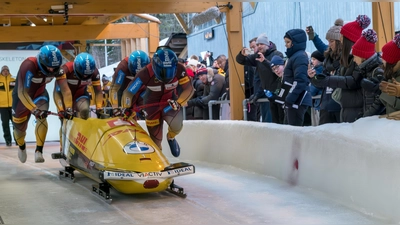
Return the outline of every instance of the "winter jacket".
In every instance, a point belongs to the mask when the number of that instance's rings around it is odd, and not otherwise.
[[[312,106],[312,100],[309,87],[310,82],[308,76],[307,69],[308,71],[308,57],[306,53],[305,53],[307,37],[303,30],[299,29],[293,29],[286,32],[285,36],[288,36],[292,42],[292,47],[287,48],[286,54],[288,58],[288,60],[284,70],[284,75],[283,80],[293,85],[289,93],[286,97],[285,102],[289,108],[295,104],[299,104],[306,106]]]
[[[331,87],[324,87],[322,91],[320,108],[321,110],[325,110],[329,112],[338,112],[341,110],[341,106],[335,101],[333,100],[331,95],[335,89]],[[328,56],[329,57],[325,57],[325,59],[323,63],[324,68],[322,73],[329,76],[331,75],[335,75],[338,70],[340,67],[340,60],[338,59],[333,59],[332,57]],[[323,53],[330,47],[323,42],[322,41],[317,34],[316,34],[313,40],[314,45],[317,49],[319,51]],[[314,80],[313,78],[310,82],[314,85],[315,85]]]
[[[7,76],[0,75],[0,108],[8,108],[12,107],[12,92],[14,88],[16,79],[11,76],[11,74]]]
[[[276,90],[276,82],[277,77],[272,70],[270,66],[270,61],[275,54],[283,58],[283,54],[277,50],[275,44],[271,42],[270,48],[264,53],[265,60],[262,62],[257,61],[256,59],[258,55],[257,53],[246,56],[242,55],[240,51],[236,57],[236,60],[239,64],[244,65],[256,67],[255,76],[258,76],[260,80],[260,85],[256,91],[255,89],[255,94],[259,97],[264,97],[264,89],[269,90]],[[256,83],[255,86],[259,86]],[[257,80],[257,78],[254,79]]]
[[[364,99],[363,104],[363,117],[371,116],[375,115],[379,115],[383,113],[385,109],[384,105],[379,98],[381,92],[379,88],[379,83],[383,78],[383,71],[380,67],[382,63],[381,59],[378,54],[374,54],[374,55],[359,65],[360,72],[364,79],[371,80],[376,80],[375,86],[376,87],[372,89],[363,87],[363,83],[360,84],[363,88],[363,95]]]
[[[313,82],[316,86],[321,87],[341,88],[341,95],[340,104],[342,108],[341,113],[341,122],[353,122],[359,118],[363,115],[363,91],[360,85],[361,81],[363,77],[359,70],[358,66],[356,64],[353,60],[352,55],[349,60],[349,64],[348,68],[341,66],[336,76],[324,76],[323,78],[315,75]]]
[[[215,74],[211,82],[208,83],[204,88],[203,96],[192,99],[188,101],[188,106],[199,106],[203,108],[203,119],[209,119],[208,103],[212,100],[219,100],[220,97],[225,93],[226,89],[225,77],[224,74],[218,74]],[[212,106],[212,113],[214,121],[219,119],[219,115],[220,105],[218,104]]]

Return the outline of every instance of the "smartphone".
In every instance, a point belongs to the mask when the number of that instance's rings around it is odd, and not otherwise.
[[[251,50],[247,48],[245,48],[245,54],[250,55],[248,54],[252,54]]]

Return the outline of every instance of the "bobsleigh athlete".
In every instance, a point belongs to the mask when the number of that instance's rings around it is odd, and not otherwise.
[[[145,87],[145,93],[143,99],[144,106],[150,106],[145,108],[146,114],[146,125],[151,138],[158,146],[161,149],[163,125],[164,120],[168,125],[167,139],[172,155],[176,157],[180,156],[180,147],[175,138],[180,132],[183,126],[183,113],[180,106],[186,103],[190,99],[194,92],[191,80],[187,75],[184,65],[178,63],[178,58],[174,52],[168,47],[160,46],[155,53],[151,63],[138,72],[133,80],[128,85],[124,91],[121,100],[122,108],[125,109],[124,114],[129,117],[129,114],[134,112],[133,107],[140,95],[141,88]],[[178,86],[180,91],[177,91]]]
[[[73,115],[86,120],[90,114],[90,97],[87,88],[88,84],[91,82],[94,90],[95,96],[96,113],[98,114],[102,111],[103,97],[100,81],[100,75],[98,69],[96,68],[95,61],[92,55],[84,52],[77,55],[74,62],[68,62],[62,66],[64,72],[68,83],[69,88],[71,91],[73,104],[71,109],[67,107],[63,100],[63,94],[59,85],[55,85],[55,89],[53,94],[55,103],[60,114],[65,114],[67,111],[68,119],[72,119]]]
[[[40,163],[45,162],[42,152],[48,129],[47,119],[47,114],[49,107],[49,96],[46,90],[46,83],[50,82],[52,78],[56,77],[56,84],[59,86],[62,93],[64,103],[66,108],[72,108],[72,98],[70,88],[69,90],[65,74],[61,69],[62,57],[60,52],[55,46],[47,45],[40,48],[37,57],[30,57],[24,60],[20,66],[16,80],[16,85],[13,91],[13,99],[12,108],[14,132],[14,136],[19,147],[18,153],[18,157],[21,162],[25,163],[27,158],[25,138],[27,126],[32,113],[36,118],[36,124],[35,131],[36,139],[35,162]]]
[[[121,99],[123,92],[131,81],[133,80],[135,76],[139,71],[150,63],[150,59],[148,55],[143,51],[139,50],[136,50],[131,53],[129,57],[124,58],[118,65],[113,75],[109,98],[113,108],[121,107]]]

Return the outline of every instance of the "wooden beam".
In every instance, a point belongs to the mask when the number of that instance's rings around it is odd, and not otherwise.
[[[380,52],[383,46],[388,42],[393,39],[395,33],[394,26],[394,3],[392,2],[372,2],[372,13],[373,29],[377,32],[378,38],[378,40],[376,44],[376,51]]]
[[[237,54],[242,48],[243,43],[242,38],[242,2],[231,2],[233,8],[227,11],[226,16],[226,24],[228,35],[228,54],[229,68],[230,100],[231,120],[243,120],[243,107],[242,103],[245,98],[244,83],[244,69],[243,65],[238,64],[235,59]]]
[[[216,6],[217,2],[198,2],[184,1],[180,2],[170,1],[159,1],[155,2],[147,1],[138,1],[122,0],[116,1],[102,0],[88,0],[86,1],[79,1],[71,3],[72,7],[68,12],[69,15],[110,14],[122,14],[145,13],[194,13],[203,11],[213,6]],[[30,14],[34,15],[41,14],[49,14],[49,9],[54,5],[63,5],[61,1],[23,0],[13,0],[6,3],[0,3],[0,14],[10,15],[17,14]],[[226,4],[226,2],[221,2],[220,4]]]
[[[189,29],[186,23],[180,14],[176,13],[174,13],[174,15],[176,19],[180,25],[182,29],[183,29],[186,34],[190,33],[189,30]]]
[[[108,24],[127,16],[128,15],[114,15],[112,16],[97,16],[89,17],[80,25],[93,25],[104,24]]]
[[[93,25],[89,25],[45,26],[29,27],[31,26],[21,27],[0,27],[0,33],[7,34],[7,35],[0,35],[0,42],[26,42],[27,40],[34,41],[55,41],[78,40],[88,40],[111,39],[147,38],[151,32],[155,33],[157,36],[156,40],[153,38],[158,44],[158,31],[150,31],[150,28],[154,29],[156,26],[158,30],[158,24],[154,23],[133,23],[129,24],[125,23],[123,24]]]

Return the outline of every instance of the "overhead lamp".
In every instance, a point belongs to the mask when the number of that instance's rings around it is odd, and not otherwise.
[[[45,22],[47,22],[47,17],[45,16],[41,16],[42,20]]]

